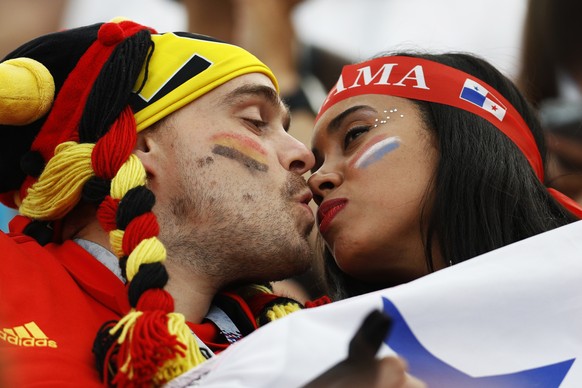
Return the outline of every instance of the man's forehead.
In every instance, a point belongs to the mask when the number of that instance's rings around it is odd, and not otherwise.
[[[253,73],[249,74],[244,74],[229,81],[217,89],[225,96],[239,94],[244,94],[253,90],[263,90],[265,95],[271,95],[270,99],[276,96],[276,100],[280,101],[278,94],[271,80],[265,75],[258,73]]]

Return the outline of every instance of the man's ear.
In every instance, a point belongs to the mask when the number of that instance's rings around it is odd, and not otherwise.
[[[152,132],[146,129],[138,134],[136,145],[133,152],[141,161],[146,171],[148,177],[156,176],[159,168],[158,158],[158,154],[160,151],[160,146],[156,140],[156,136],[153,136]]]

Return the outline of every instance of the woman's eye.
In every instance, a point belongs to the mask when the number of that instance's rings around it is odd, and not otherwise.
[[[344,149],[347,149],[351,143],[353,141],[360,136],[370,130],[370,126],[357,126],[359,127],[355,127],[351,128],[346,132],[344,140]]]

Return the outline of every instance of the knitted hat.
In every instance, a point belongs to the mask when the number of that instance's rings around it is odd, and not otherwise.
[[[165,248],[157,238],[159,228],[152,210],[155,200],[153,193],[145,187],[146,173],[140,161],[132,152],[136,143],[137,133],[211,90],[242,74],[264,73],[278,86],[272,72],[255,57],[241,48],[203,36],[185,33],[156,34],[154,30],[130,21],[121,21],[93,25],[42,36],[18,48],[0,63],[0,200],[8,206],[18,207],[20,214],[32,221],[22,230],[44,244],[55,237],[43,225],[61,219],[82,200],[98,206],[97,216],[102,226],[109,234],[112,248],[129,283],[128,296],[132,310],[118,322],[105,324],[93,347],[105,382],[118,385],[162,384],[204,360],[182,316],[173,312],[173,299],[163,288],[169,279],[163,263],[166,255]]]

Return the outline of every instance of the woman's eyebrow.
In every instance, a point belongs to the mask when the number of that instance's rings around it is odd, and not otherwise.
[[[331,120],[327,127],[327,132],[331,134],[337,131],[341,126],[344,120],[351,114],[357,111],[362,110],[368,110],[377,113],[375,109],[367,105],[358,105],[349,108],[339,114]]]
[[[290,124],[291,117],[289,109],[282,101],[278,93],[272,88],[264,85],[254,84],[249,84],[238,87],[229,93],[221,100],[221,104],[227,106],[231,106],[236,104],[242,99],[246,97],[260,97],[270,105],[273,109],[282,111],[283,119],[283,126],[287,132]]]

